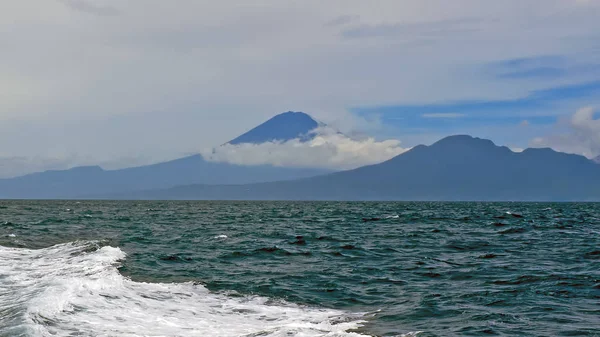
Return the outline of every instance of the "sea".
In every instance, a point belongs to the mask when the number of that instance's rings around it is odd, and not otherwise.
[[[600,203],[506,203],[354,202],[88,201],[0,201],[0,336],[213,336],[217,337],[326,336],[600,336]]]

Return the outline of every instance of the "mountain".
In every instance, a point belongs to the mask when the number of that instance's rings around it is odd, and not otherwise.
[[[77,167],[72,169],[41,172],[10,179],[0,179],[0,199],[21,198],[78,198],[96,195],[120,194],[139,190],[160,189],[189,184],[245,184],[296,179],[327,173],[332,171],[319,169],[277,167],[268,165],[254,166],[246,166],[207,161],[200,155],[191,156],[157,164],[117,170],[105,170],[98,166]],[[275,140],[287,140],[297,138],[306,139],[308,132],[320,125],[306,113],[288,112],[276,116],[234,140],[230,144],[254,143]]]
[[[594,161],[596,163],[600,164],[600,155],[598,156],[591,160]]]
[[[188,157],[152,165],[116,170],[104,170],[98,166],[84,167],[77,167],[69,170],[51,171],[36,173],[9,179],[0,179],[0,199],[23,198],[27,199],[34,198],[44,199],[49,198],[76,198],[104,194],[115,194],[148,189],[158,189],[187,184],[242,184],[294,179],[322,174],[329,171],[316,169],[286,168],[263,165],[259,166],[245,166],[205,161],[201,155],[194,155]]]
[[[312,139],[310,132],[321,125],[306,113],[289,111],[278,115],[227,143],[233,145],[247,143],[254,144],[258,144],[266,142],[279,141],[283,142],[298,138],[304,141]]]
[[[420,145],[385,162],[352,170],[292,181],[226,186],[190,185],[161,190],[147,191],[118,196],[122,198],[145,199],[220,199],[305,200],[435,200],[458,201],[464,200],[501,201],[600,201],[600,167],[583,156],[561,153],[546,148],[538,149],[528,149],[518,154],[505,147],[501,147],[488,140],[459,135],[445,138],[430,146]]]

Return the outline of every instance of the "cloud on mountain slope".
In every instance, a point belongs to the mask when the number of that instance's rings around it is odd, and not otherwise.
[[[568,119],[560,120],[555,127],[554,131],[546,136],[534,138],[531,142],[531,147],[550,147],[556,150],[564,152],[581,154],[589,158],[592,158],[600,154],[600,119],[596,115],[596,108],[589,106],[580,109],[571,115]]]
[[[298,139],[291,140],[286,142],[267,142],[259,144],[242,144],[234,145],[228,144],[202,152],[203,156],[208,160],[218,162],[225,162],[243,165],[260,165],[267,164],[286,167],[312,167],[336,169],[349,169],[382,162],[409,150],[400,146],[400,140],[391,140],[377,141],[373,138],[353,139],[341,134],[329,127],[314,129],[315,138],[307,142],[302,142]]]

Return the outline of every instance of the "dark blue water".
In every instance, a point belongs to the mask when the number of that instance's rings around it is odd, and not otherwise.
[[[138,336],[396,336],[421,331],[419,336],[600,336],[600,204],[448,203],[229,202],[146,202],[2,201],[0,209],[0,285],[0,335],[83,335]],[[142,330],[156,323],[156,332]]]

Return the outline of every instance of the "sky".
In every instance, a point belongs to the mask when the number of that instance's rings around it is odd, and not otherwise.
[[[378,149],[390,145],[378,153],[393,155],[418,144],[430,144],[450,134],[471,134],[517,150],[532,146],[547,147],[591,157],[600,155],[600,26],[600,0],[411,0],[248,1],[154,0],[6,0],[0,6],[0,177],[84,165],[99,165],[111,169],[157,162],[196,153],[228,141],[277,114],[288,110],[303,111],[349,135],[362,135]],[[374,157],[356,161],[358,153],[340,157],[339,166],[349,157],[353,164],[382,159]]]

